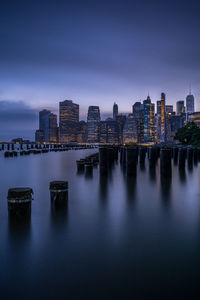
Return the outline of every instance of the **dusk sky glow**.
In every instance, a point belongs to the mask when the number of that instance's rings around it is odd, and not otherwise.
[[[34,131],[38,125],[38,110],[48,107],[58,114],[58,102],[67,99],[71,99],[80,105],[80,118],[85,119],[88,105],[99,105],[103,116],[111,111],[114,100],[119,104],[119,112],[131,112],[131,107],[134,102],[145,99],[149,91],[153,103],[159,99],[162,91],[166,93],[167,104],[174,104],[179,100],[185,100],[190,82],[195,99],[196,109],[200,109],[200,41],[199,35],[200,21],[199,15],[200,3],[195,1],[72,1],[7,1],[1,4],[0,15],[0,36],[1,40],[0,55],[0,126],[8,130],[3,134],[1,129],[0,139],[11,138],[21,136],[34,139]]]

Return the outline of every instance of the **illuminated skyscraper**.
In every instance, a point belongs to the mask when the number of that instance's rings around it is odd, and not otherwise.
[[[80,143],[86,143],[87,141],[87,123],[84,121],[80,121],[78,124],[77,142]]]
[[[144,131],[143,126],[144,122],[143,124],[143,121],[141,125],[141,117],[143,120],[143,113],[141,116],[141,109],[143,109],[143,104],[142,106],[141,102],[134,102],[136,103],[132,106],[132,110],[134,118],[136,122],[136,126],[137,132],[138,143],[141,143],[142,142],[144,137],[143,136]]]
[[[165,109],[166,114],[172,114],[173,112],[173,105],[167,105],[166,104]]]
[[[119,142],[119,125],[116,121],[111,118],[109,118],[105,120],[107,121],[101,121],[100,124],[100,143],[106,144],[104,143],[113,144],[118,144]]]
[[[155,123],[156,129],[155,133],[156,137],[156,141],[159,143],[160,142],[161,128],[161,102],[159,99],[157,102],[157,112],[155,116]]]
[[[79,105],[74,103],[70,100],[66,100],[64,101],[59,103],[59,121],[60,137],[60,141],[61,143],[65,143],[76,142],[77,140],[78,127],[79,117]]]
[[[148,94],[146,101],[145,99],[143,102],[143,116],[144,140],[145,143],[149,143],[154,142],[155,138],[155,105],[152,103],[150,98]]]
[[[113,118],[115,121],[118,115],[118,106],[114,101],[113,110]]]
[[[158,100],[157,103],[157,115],[161,117],[161,100]]]
[[[165,142],[166,140],[166,123],[165,108],[165,93],[161,93],[161,115],[160,130],[160,142]]]
[[[119,127],[119,142],[122,143],[123,143],[123,131],[126,121],[126,115],[124,114],[118,114],[117,118],[116,119],[117,122]]]
[[[123,142],[126,143],[137,143],[138,141],[137,124],[136,120],[135,119],[133,114],[129,114],[126,120],[126,122],[123,131]]]
[[[87,123],[87,139],[88,143],[98,143],[100,140],[100,113],[99,106],[89,106],[88,110]]]
[[[156,137],[155,134],[156,129],[155,126],[155,104],[151,103],[150,106],[150,115],[149,124],[150,130],[150,134],[149,138],[150,142],[155,142]]]

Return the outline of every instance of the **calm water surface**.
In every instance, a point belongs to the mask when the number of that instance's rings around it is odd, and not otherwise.
[[[107,178],[100,178],[98,168],[94,168],[93,177],[89,178],[76,173],[76,160],[97,151],[98,150],[79,150],[4,159],[1,152],[0,206],[0,292],[3,299],[98,299],[184,299],[199,299],[200,251],[200,164],[189,171],[186,164],[185,172],[180,173],[177,166],[173,166],[171,179],[160,181],[159,160],[155,170],[150,170],[147,159],[144,167],[138,164],[137,178],[128,180],[119,163],[115,165]],[[8,188],[17,186],[28,186],[34,189],[34,200],[32,204],[32,217],[29,224],[14,224],[9,222],[7,210],[7,194]],[[53,180],[69,180],[69,194],[68,207],[56,212],[51,206],[48,183]]]

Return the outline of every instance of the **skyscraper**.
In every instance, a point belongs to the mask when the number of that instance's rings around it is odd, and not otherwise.
[[[48,138],[48,142],[53,143],[59,142],[58,141],[58,132],[57,119],[57,115],[56,115],[52,113],[50,113],[48,117],[49,121],[48,129],[48,133],[49,137]]]
[[[176,114],[178,115],[182,115],[180,114],[185,113],[184,101],[182,100],[178,101],[177,100],[176,107]]]
[[[43,131],[44,135],[44,141],[47,142],[49,141],[49,116],[51,113],[51,111],[45,109],[39,112],[39,130],[42,131]]]
[[[109,118],[105,120],[107,121],[101,121],[100,124],[100,143],[106,144],[104,143],[113,144],[118,144],[119,142],[119,125],[116,121],[111,118]]]
[[[156,138],[157,142],[160,142],[161,128],[161,100],[158,100],[157,103],[157,113],[155,117],[156,131]]]
[[[137,125],[136,121],[133,114],[129,114],[126,120],[126,122],[123,131],[123,142],[126,143],[136,143],[138,142]]]
[[[57,119],[57,115],[51,113],[51,111],[45,109],[39,112],[39,130],[36,131],[35,136],[35,141],[41,143],[46,142],[53,143],[58,141],[58,134]]]
[[[143,141],[142,135],[143,131],[141,127],[141,118],[143,118],[143,114],[141,117],[141,102],[134,102],[136,103],[132,106],[132,110],[133,116],[136,122],[136,126],[137,132],[138,143],[140,143],[142,139]]]
[[[59,120],[60,138],[60,142],[65,143],[76,142],[77,140],[78,127],[79,117],[79,105],[72,102],[72,100],[66,100],[64,101],[59,103]]]
[[[187,95],[186,100],[186,111],[189,115],[189,113],[194,113],[194,96],[190,93],[191,94]]]
[[[151,100],[149,95],[148,95],[146,100],[143,101],[144,111],[144,141],[145,143],[154,142],[155,136],[155,117],[154,119],[155,113],[155,105],[151,103]]]
[[[144,142],[146,143],[150,142],[150,108],[151,100],[149,96],[147,96],[147,99],[143,101],[144,109]]]
[[[157,102],[157,116],[158,114],[161,118],[161,102],[159,99]]]
[[[89,106],[88,110],[87,123],[87,139],[88,143],[98,143],[100,139],[100,113],[99,106]]]
[[[118,115],[118,106],[114,101],[113,110],[113,118],[115,121]]]
[[[166,104],[165,109],[166,114],[172,114],[173,112],[173,105],[167,105]]]
[[[124,114],[118,114],[117,118],[116,119],[118,120],[116,120],[118,124],[119,128],[119,142],[122,143],[123,143],[123,131],[126,121],[126,115]]]
[[[165,142],[166,140],[166,123],[165,108],[165,97],[166,99],[165,93],[161,93],[161,115],[160,130],[160,142]]]
[[[77,142],[80,143],[86,143],[87,141],[87,125],[85,121],[81,121],[78,123],[78,127]]]

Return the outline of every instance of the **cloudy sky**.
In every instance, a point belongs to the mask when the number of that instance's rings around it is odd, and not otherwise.
[[[166,92],[168,104],[175,104],[177,100],[184,100],[188,92],[189,81],[192,85],[192,90],[196,100],[197,109],[200,109],[200,19],[199,15],[200,5],[197,1],[138,1],[130,0],[119,1],[115,0],[87,1],[82,0],[72,1],[44,1],[40,0],[12,1],[8,0],[1,4],[0,15],[0,140],[21,136],[33,139],[35,130],[38,125],[38,111],[43,108],[48,108],[58,113],[58,102],[65,99],[71,99],[80,104],[80,110],[81,118],[85,118],[88,105],[99,105],[102,115],[107,115],[112,109],[113,101],[118,102],[120,112],[131,112],[131,106],[135,101],[144,100],[149,91],[153,102],[158,100],[162,91]]]

